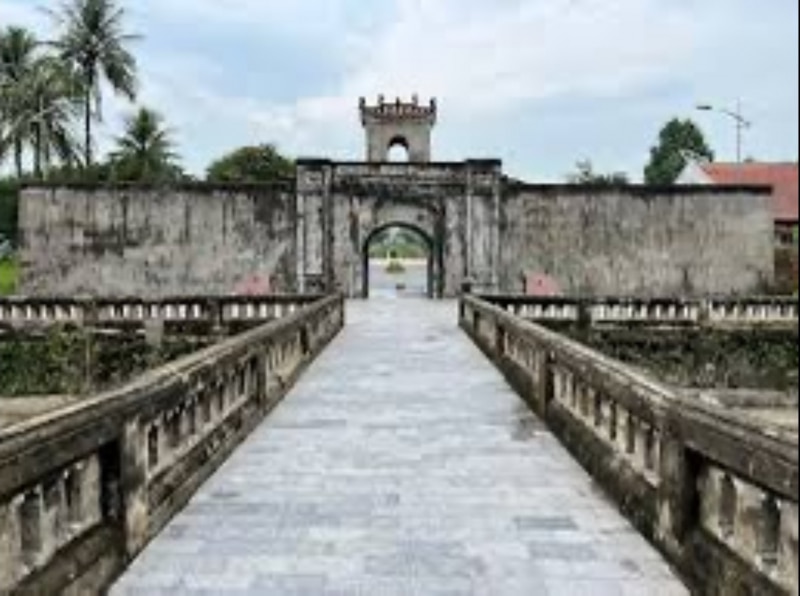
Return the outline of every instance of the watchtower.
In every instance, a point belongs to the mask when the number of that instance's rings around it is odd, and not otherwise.
[[[409,163],[426,163],[431,161],[431,135],[437,119],[437,102],[433,98],[428,105],[421,105],[416,94],[410,103],[404,102],[399,98],[394,102],[387,102],[383,96],[379,96],[377,106],[368,106],[366,98],[361,98],[360,103],[361,118],[366,134],[367,162],[389,162],[389,153],[395,146],[401,146],[407,151]]]

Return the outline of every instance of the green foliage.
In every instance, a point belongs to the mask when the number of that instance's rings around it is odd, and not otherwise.
[[[679,386],[703,389],[764,389],[788,392],[797,387],[798,377],[797,363],[800,356],[796,332],[764,329],[742,330],[595,330],[581,330],[576,327],[554,328],[612,357],[647,371],[663,381]]]
[[[125,33],[126,13],[117,0],[66,0],[57,10],[49,10],[57,28],[56,40],[42,44],[27,30],[17,27],[9,27],[0,32],[0,59],[4,66],[0,71],[0,161],[12,156],[17,179],[46,180],[53,169],[75,170],[83,155],[83,163],[89,170],[80,181],[93,181],[100,176],[92,170],[92,124],[102,118],[102,89],[109,88],[133,101],[136,93],[136,61],[126,47],[138,37]],[[85,136],[82,143],[74,133],[74,124],[81,119],[85,122]],[[32,164],[33,176],[25,176],[24,164]]]
[[[173,181],[181,178],[181,170],[175,163],[176,156],[170,130],[165,127],[163,117],[152,109],[142,108],[126,120],[125,134],[117,139],[117,149],[111,156],[111,175],[116,181],[131,182],[158,182]]]
[[[576,172],[567,176],[568,183],[591,186],[617,186],[628,185],[630,182],[628,176],[624,173],[620,172],[610,173],[607,174],[595,172],[592,162],[588,160],[583,160],[576,163]]]
[[[79,152],[79,144],[72,134],[72,121],[78,116],[80,108],[80,84],[65,62],[43,51],[44,44],[39,44],[31,32],[15,27],[10,27],[0,33],[0,58],[7,67],[0,72],[0,97],[3,107],[0,117],[0,160],[7,154],[12,155],[17,178],[23,177],[23,159],[26,153],[30,154],[33,163],[35,178],[41,180],[43,167],[49,167],[53,161],[70,162],[75,160]]]
[[[78,394],[83,384],[82,339],[77,333],[66,333],[59,329],[52,329],[44,339],[17,338],[0,343],[0,384],[3,396]]]
[[[126,47],[140,37],[125,32],[126,10],[115,0],[68,0],[59,11],[51,13],[60,28],[60,34],[55,44],[62,59],[79,77],[82,92],[85,133],[84,143],[85,165],[93,165],[92,138],[92,121],[102,117],[102,91],[104,82],[115,92],[132,101],[137,97],[137,66],[135,58]]]
[[[16,290],[18,278],[18,262],[14,259],[0,259],[0,296],[6,296],[14,294]]]
[[[369,249],[370,258],[382,259],[388,257],[394,259],[425,259],[428,255],[428,247],[422,237],[412,231],[400,228],[390,228],[379,234],[372,242]]]
[[[91,335],[85,330],[63,327],[51,329],[44,337],[15,336],[0,343],[0,396],[82,395],[86,393],[112,389],[120,386],[146,371],[157,367],[209,345],[212,339],[168,337],[160,347],[149,346],[143,337],[137,334],[109,335]]]
[[[20,27],[10,26],[0,32],[0,92],[0,145],[0,160],[8,153],[12,153],[17,175],[21,177],[24,145],[27,131],[26,126],[30,111],[25,92],[33,62],[37,41],[32,33]]]
[[[257,146],[242,147],[222,157],[210,165],[207,172],[207,180],[211,182],[234,183],[267,183],[278,182],[294,176],[295,168],[293,161],[280,154],[274,145],[265,144]]]
[[[100,163],[95,163],[88,167],[73,165],[66,165],[50,169],[46,175],[46,179],[49,183],[66,184],[80,183],[93,184],[112,182],[114,178],[112,165],[108,160]]]
[[[658,144],[651,149],[651,159],[645,170],[645,182],[652,185],[669,185],[674,184],[687,164],[687,156],[691,155],[700,160],[714,161],[714,153],[708,144],[700,128],[691,120],[672,119],[661,131]]]

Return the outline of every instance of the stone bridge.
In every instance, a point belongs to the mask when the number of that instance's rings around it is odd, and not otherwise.
[[[759,408],[727,408],[667,384],[547,326],[571,323],[581,326],[660,329],[745,326],[797,330],[797,305],[787,300],[583,300],[462,297],[460,303],[401,300],[349,304],[347,326],[342,296],[301,298],[178,298],[158,300],[13,300],[0,302],[0,324],[14,335],[57,323],[108,328],[195,325],[208,329],[249,321],[240,334],[142,375],[122,387],[0,428],[0,593],[98,594],[111,586],[111,594],[207,593],[298,594],[568,594],[596,590],[604,594],[796,594],[798,589],[798,443],[795,402],[784,405],[796,420],[787,426]]]

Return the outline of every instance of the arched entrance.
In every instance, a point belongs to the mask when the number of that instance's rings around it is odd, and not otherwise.
[[[408,140],[402,136],[395,136],[390,142],[387,148],[387,158],[389,162],[398,163],[408,163],[410,160],[410,146]]]
[[[365,299],[377,293],[405,296],[424,296],[433,299],[437,294],[437,245],[433,238],[421,228],[408,223],[392,222],[375,228],[366,238],[362,247],[363,295]]]

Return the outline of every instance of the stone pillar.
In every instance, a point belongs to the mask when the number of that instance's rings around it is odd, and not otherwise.
[[[333,275],[332,250],[332,215],[330,202],[332,178],[332,163],[328,160],[318,160],[304,159],[297,162],[297,240],[297,267],[298,291],[302,293],[318,292],[330,287]]]
[[[139,419],[135,418],[126,422],[121,444],[122,474],[122,486],[125,493],[123,497],[124,509],[125,545],[125,551],[128,557],[132,558],[141,551],[146,544],[150,535],[150,523],[147,489],[148,461],[148,449],[146,433],[141,432]]]
[[[502,213],[501,199],[502,163],[497,160],[467,160],[466,165],[466,191],[467,213],[466,229],[467,255],[467,276],[475,280],[478,292],[496,292],[499,288],[499,281],[501,250],[500,225]]]
[[[679,435],[667,428],[661,438],[661,457],[659,473],[661,480],[658,497],[658,523],[657,532],[659,540],[673,557],[680,558],[685,538],[698,521],[695,517],[698,509],[699,497],[697,484],[698,476],[698,467]]]

